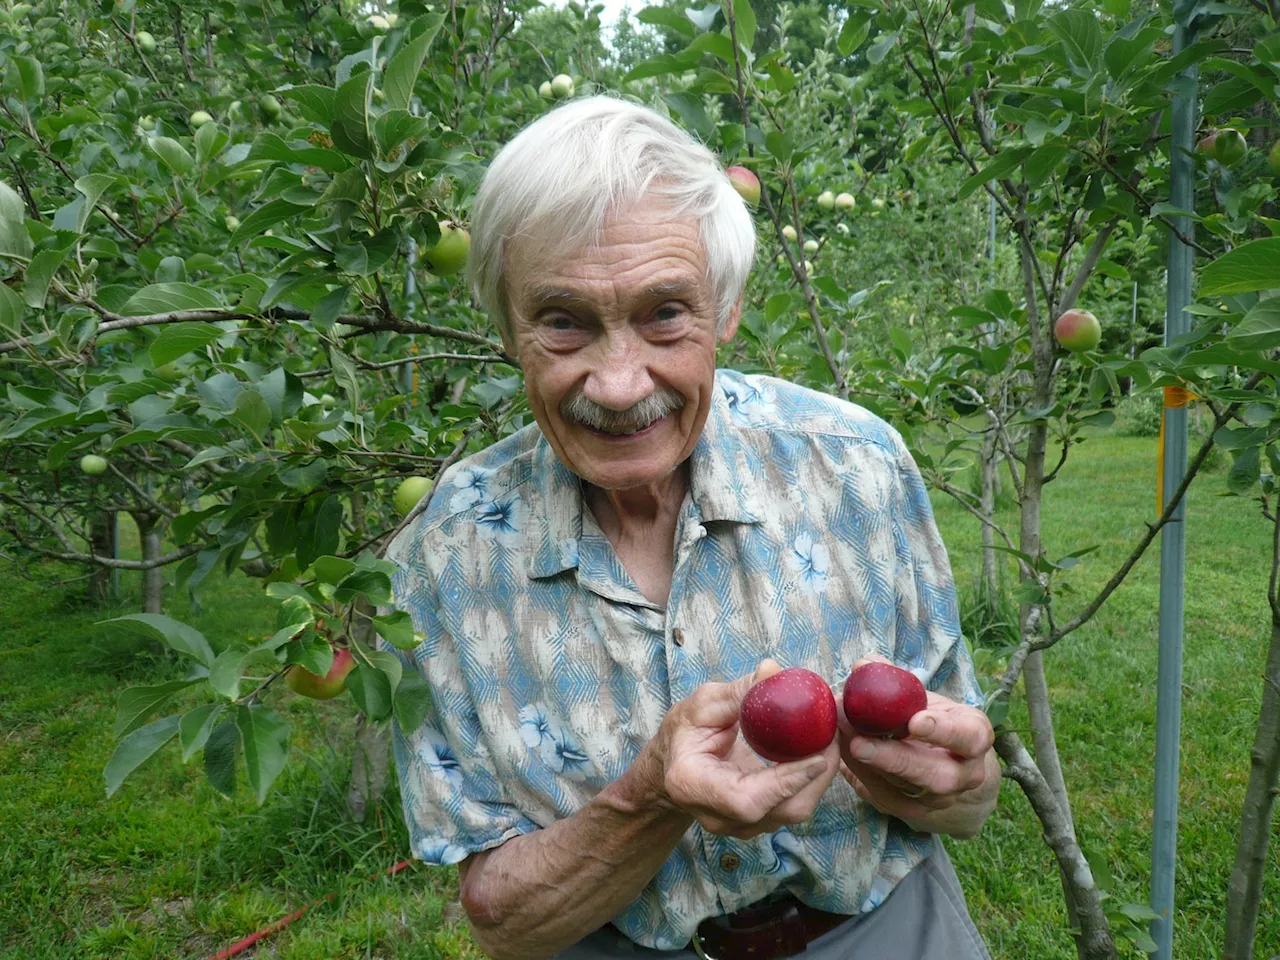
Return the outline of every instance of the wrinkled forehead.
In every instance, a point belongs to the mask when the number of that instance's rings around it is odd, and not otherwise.
[[[565,264],[600,259],[604,247],[616,242],[626,242],[625,235],[638,227],[668,229],[678,223],[699,238],[700,265],[690,276],[683,278],[665,278],[644,286],[656,295],[696,295],[707,282],[705,249],[702,245],[698,223],[693,217],[679,214],[670,204],[658,197],[646,197],[632,204],[611,208],[599,228],[574,231],[562,221],[551,218],[524,227],[519,234],[505,240],[503,260],[503,288],[509,307],[514,302],[533,306],[551,299],[554,293],[569,294],[563,284],[553,279]]]

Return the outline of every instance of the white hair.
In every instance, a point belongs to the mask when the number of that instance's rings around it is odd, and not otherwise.
[[[718,330],[723,330],[744,290],[756,251],[753,219],[713,153],[672,122],[644,105],[613,96],[592,96],[569,101],[530,124],[500,150],[486,172],[472,207],[468,280],[475,297],[491,317],[507,344],[513,342],[504,277],[509,244],[519,236],[543,239],[542,249],[581,250],[598,243],[610,211],[624,210],[646,196],[658,196],[671,205],[674,216],[696,219],[707,262],[706,278],[715,294]]]

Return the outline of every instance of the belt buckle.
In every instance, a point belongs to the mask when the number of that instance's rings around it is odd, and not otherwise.
[[[719,958],[713,957],[708,954],[702,944],[700,933],[695,929],[691,941],[695,954],[702,960],[719,960]]]

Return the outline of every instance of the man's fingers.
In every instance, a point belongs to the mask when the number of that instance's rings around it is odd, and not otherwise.
[[[914,738],[945,749],[963,758],[976,758],[985,755],[991,748],[994,742],[994,731],[987,717],[975,708],[962,707],[958,709],[930,709],[916,714],[909,723],[908,732]]]

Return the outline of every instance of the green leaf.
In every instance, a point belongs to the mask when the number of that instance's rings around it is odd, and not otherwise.
[[[320,331],[326,331],[331,327],[341,313],[344,307],[351,288],[349,284],[345,284],[330,291],[316,303],[311,312],[311,321]]]
[[[624,84],[630,81],[681,73],[696,68],[701,59],[701,52],[687,50],[676,54],[664,54],[656,56],[637,65],[621,79]]]
[[[239,739],[234,719],[228,717],[218,724],[209,735],[204,747],[204,766],[207,780],[213,788],[223,795],[229,797],[234,796],[236,783],[236,763],[239,750]]]
[[[172,681],[156,685],[129,687],[122,691],[117,700],[117,714],[113,736],[117,739],[128,734],[141,727],[148,717],[169,701],[176,693],[196,683],[202,682],[200,677],[195,679]]]
[[[6,216],[0,216],[0,258],[29,260],[33,250],[33,244],[23,219]]]
[[[1060,12],[1047,20],[1046,26],[1061,41],[1072,64],[1085,69],[1091,73],[1095,71],[1102,44],[1101,30],[1096,16],[1092,11],[1069,9]]]
[[[81,177],[75,181],[75,187],[84,196],[84,202],[80,207],[73,227],[76,234],[83,233],[89,218],[96,204],[104,192],[110,187],[119,182],[121,178],[115,175],[105,174],[93,174]]]
[[[335,494],[330,494],[315,507],[310,514],[305,514],[298,522],[296,552],[298,565],[305,569],[319,556],[335,553],[338,547],[340,527],[344,512],[342,500]],[[315,503],[316,497],[310,502]]]
[[[202,349],[222,336],[224,331],[211,323],[190,322],[166,325],[148,350],[154,364],[158,366],[168,363],[190,352]]]
[[[676,113],[685,126],[698,134],[705,140],[710,138],[714,131],[714,124],[708,116],[700,97],[690,93],[679,92],[665,95],[664,99],[672,110]]]
[[[230,237],[228,246],[236,248],[247,240],[259,235],[268,228],[282,221],[294,218],[308,209],[306,206],[295,204],[282,199],[274,199],[248,215]]]
[[[1218,295],[1250,292],[1280,288],[1280,237],[1269,237],[1248,242],[1225,254],[1206,266],[1202,273],[1200,291],[1201,295]]]
[[[429,686],[424,678],[417,674],[409,674],[402,678],[395,691],[393,701],[394,716],[403,734],[410,734],[421,726],[431,709],[431,699]]]
[[[1260,456],[1261,446],[1252,446],[1236,456],[1228,475],[1228,489],[1233,493],[1241,495],[1245,494],[1259,482],[1261,466]]]
[[[26,56],[9,56],[5,78],[5,90],[13,92],[23,103],[31,103],[43,97],[45,92],[45,80],[40,62],[34,58]]]
[[[374,74],[370,71],[351,78],[338,89],[334,103],[334,120],[331,130],[334,145],[348,155],[369,159],[373,158],[373,143],[370,128],[368,110],[374,84]]]
[[[70,247],[59,250],[42,250],[33,257],[24,274],[23,296],[28,305],[36,309],[43,309],[46,300],[48,289],[56,272],[71,251]]]
[[[1239,324],[1228,332],[1227,339],[1232,346],[1246,350],[1255,349],[1270,350],[1280,345],[1280,296],[1273,296],[1254,305]]]
[[[166,137],[149,137],[146,142],[149,149],[176,175],[181,177],[191,172],[195,166],[195,161],[187,150],[176,140]]]
[[[398,649],[405,650],[415,649],[422,642],[422,638],[414,633],[411,617],[406,611],[394,611],[386,615],[374,617],[373,622],[374,627],[378,634]]]
[[[898,42],[900,31],[884,32],[867,50],[866,55],[869,62],[873,64],[879,64],[887,56],[889,52]]]
[[[311,568],[318,582],[336,585],[357,569],[354,562],[348,559],[334,556],[324,556],[316,559]]]
[[[837,48],[841,56],[847,57],[864,42],[869,31],[870,21],[870,15],[857,14],[850,12],[847,16],[837,40]]]
[[[1034,148],[1027,146],[1021,147],[1007,148],[1001,152],[979,172],[969,177],[961,186],[957,192],[957,198],[962,200],[968,197],[979,187],[992,180],[1005,177],[1013,173],[1032,152]]]
[[[675,31],[687,39],[693,39],[697,29],[688,18],[673,8],[656,6],[643,8],[636,15],[636,19],[642,23],[665,27]]]
[[[229,647],[218,654],[209,672],[208,681],[210,685],[218,694],[231,700],[239,698],[239,685],[245,660],[249,650],[243,646]]]
[[[757,23],[755,14],[748,0],[734,0],[733,6],[735,21],[736,35],[739,43],[743,45],[748,52],[753,46]]]
[[[118,311],[125,316],[142,316],[173,313],[192,310],[209,310],[224,309],[223,305],[213,293],[191,284],[178,282],[150,284],[132,295]]]
[[[378,118],[374,126],[376,141],[381,152],[389,157],[402,143],[411,138],[421,140],[430,130],[431,122],[424,118],[416,117],[401,109],[393,109],[385,112]]]
[[[390,578],[383,572],[360,570],[344,579],[334,594],[335,602],[346,604],[359,595],[364,596],[368,601],[376,606],[389,604],[392,600],[392,591]]]
[[[383,89],[387,106],[391,109],[407,109],[411,102],[414,86],[422,67],[426,54],[445,20],[445,12],[438,11],[414,21],[409,30],[410,35],[414,35],[388,63],[383,76]]]
[[[107,796],[111,796],[117,791],[129,774],[165,745],[178,731],[179,717],[175,715],[156,721],[133,732],[118,744],[104,770]]]
[[[100,626],[117,635],[140,637],[164,643],[176,651],[194,659],[209,668],[214,660],[214,653],[201,633],[186,625],[163,615],[143,613],[127,615],[110,620],[98,622]]]
[[[179,739],[182,751],[182,759],[184,763],[189,762],[196,752],[205,746],[217,720],[225,707],[220,703],[208,703],[197,707],[182,716],[179,726]]]
[[[287,745],[289,726],[273,711],[258,704],[250,706],[239,705],[236,709],[236,722],[244,752],[249,783],[256,795],[259,805],[263,803],[272,783],[283,769],[287,758]]]
[[[359,663],[347,678],[347,685],[357,705],[372,720],[382,720],[391,715],[393,694],[390,678],[381,670]]]
[[[766,146],[770,154],[774,156],[780,163],[785,164],[789,162],[794,153],[794,146],[790,137],[784,131],[771,131],[765,136]]]
[[[335,92],[334,88],[318,85],[304,85],[280,90],[280,95],[294,102],[298,107],[298,111],[304,118],[313,122],[326,129],[330,127],[333,117],[333,105]]]
[[[252,433],[257,439],[262,440],[266,433],[271,421],[271,410],[263,396],[255,388],[246,388],[237,395],[234,412],[230,416]]]
[[[22,317],[26,307],[22,299],[17,296],[7,285],[0,283],[0,328],[14,334],[20,331]]]

